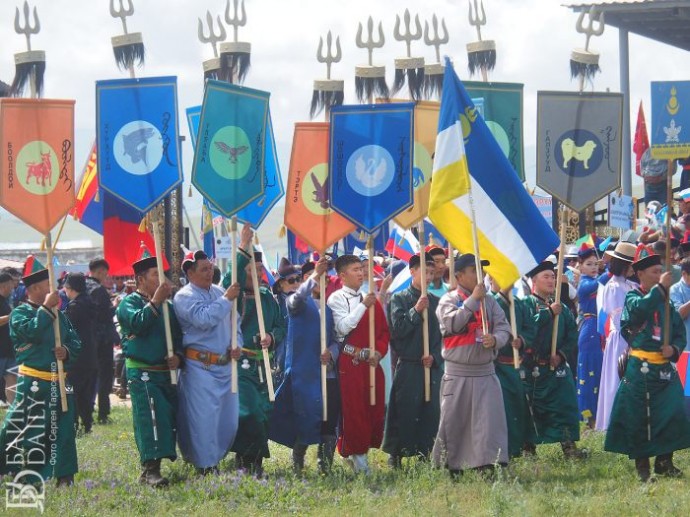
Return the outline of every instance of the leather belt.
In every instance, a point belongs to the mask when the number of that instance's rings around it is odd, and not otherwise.
[[[207,366],[212,365],[216,365],[223,366],[229,364],[231,358],[226,354],[218,354],[210,352],[201,351],[191,348],[185,348],[185,358],[200,362]]]

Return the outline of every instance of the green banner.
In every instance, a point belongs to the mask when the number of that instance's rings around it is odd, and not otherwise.
[[[524,182],[525,177],[524,168],[523,135],[523,84],[513,83],[501,83],[493,82],[489,83],[469,81],[462,82],[468,93],[520,179]]]

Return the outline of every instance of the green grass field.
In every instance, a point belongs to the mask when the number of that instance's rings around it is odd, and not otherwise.
[[[546,516],[623,515],[686,516],[690,514],[690,450],[676,454],[676,463],[689,476],[679,480],[660,479],[658,483],[643,485],[637,481],[632,461],[603,451],[603,435],[590,433],[579,443],[592,451],[591,458],[585,461],[563,461],[559,446],[540,446],[537,459],[518,459],[502,472],[497,481],[489,483],[474,474],[466,475],[457,482],[450,481],[447,473],[415,461],[405,464],[403,472],[392,472],[386,465],[386,456],[378,450],[372,454],[373,473],[370,477],[356,476],[338,459],[331,477],[318,476],[315,465],[315,446],[309,449],[305,476],[301,479],[292,475],[289,449],[272,444],[272,457],[265,464],[267,478],[260,481],[237,473],[233,467],[233,454],[221,463],[222,475],[198,478],[192,467],[179,460],[173,463],[164,460],[163,471],[173,482],[168,489],[156,490],[138,484],[139,467],[129,410],[120,406],[113,410],[113,424],[95,427],[92,434],[78,439],[79,469],[73,488],[56,490],[52,481],[47,485],[45,515],[75,516],[80,515],[218,515],[229,512],[245,515],[397,515],[487,515]],[[7,510],[4,515],[28,515],[27,510]]]

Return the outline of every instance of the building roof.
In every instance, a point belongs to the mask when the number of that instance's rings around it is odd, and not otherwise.
[[[690,11],[690,2],[686,0],[619,0],[617,1],[605,1],[571,4],[565,5],[577,13],[589,10],[592,6],[605,14],[605,24],[612,26],[682,49],[690,51]]]

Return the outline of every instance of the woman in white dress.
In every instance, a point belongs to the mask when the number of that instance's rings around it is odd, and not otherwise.
[[[598,397],[598,409],[595,429],[605,431],[608,427],[610,415],[613,404],[620,381],[618,370],[618,358],[627,350],[628,345],[620,333],[620,322],[626,296],[629,291],[636,288],[637,284],[627,279],[632,275],[631,263],[634,257],[636,248],[634,244],[627,242],[619,242],[613,251],[605,252],[612,257],[609,264],[610,279],[603,287],[601,298],[601,309],[607,316],[605,328],[606,341]]]

